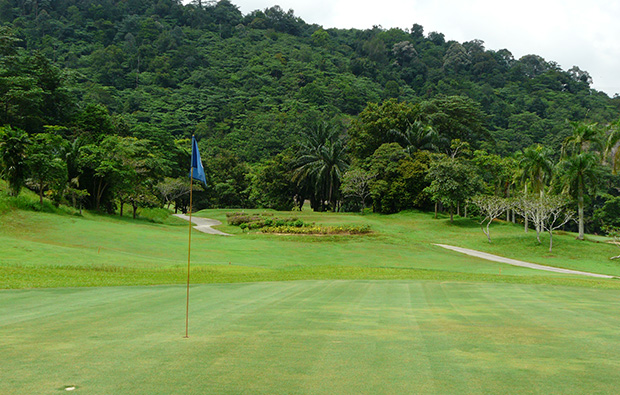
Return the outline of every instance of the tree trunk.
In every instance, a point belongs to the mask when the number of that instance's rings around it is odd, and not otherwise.
[[[526,234],[528,231],[528,217],[526,212],[524,215],[524,228]],[[524,196],[527,196],[527,183],[525,183],[524,192]]]
[[[438,215],[438,202],[435,202],[435,213],[434,218],[437,219]]]
[[[490,218],[486,226],[486,232],[483,227],[483,231],[487,237],[489,243],[491,243],[490,232],[489,228],[492,221]]]
[[[453,220],[453,212],[454,210],[452,206],[450,208],[450,221],[452,224]]]
[[[584,240],[584,196],[583,185],[581,182],[578,186],[578,240]]]
[[[550,242],[549,247],[549,251],[551,254],[552,250],[553,242],[553,237],[552,230],[549,230]]]

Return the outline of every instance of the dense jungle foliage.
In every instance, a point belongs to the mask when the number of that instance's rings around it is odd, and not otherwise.
[[[129,203],[133,208],[174,203],[185,208],[188,188],[182,180],[187,174],[189,136],[197,136],[208,176],[207,187],[196,194],[198,207],[271,207],[287,210],[309,198],[315,209],[360,209],[367,205],[382,213],[412,208],[432,208],[434,203],[458,209],[472,193],[481,191],[506,196],[513,191],[534,190],[568,194],[571,190],[558,164],[586,152],[598,158],[596,184],[586,195],[588,228],[595,231],[610,223],[617,191],[612,172],[620,99],[592,89],[590,75],[576,65],[564,71],[557,63],[534,54],[515,59],[508,49],[486,50],[481,39],[462,43],[446,40],[442,32],[427,32],[413,20],[411,28],[324,29],[276,6],[243,15],[231,1],[195,1],[186,5],[174,0],[0,0],[0,150],[3,176],[15,193],[24,185],[56,201],[114,212]],[[523,158],[543,151],[555,170],[535,174]],[[460,174],[453,181],[461,195],[448,197],[433,181],[440,174]],[[595,129],[576,151],[566,149],[581,129]],[[580,205],[577,191],[573,203]]]

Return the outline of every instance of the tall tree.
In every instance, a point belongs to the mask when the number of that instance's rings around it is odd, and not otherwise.
[[[405,130],[391,129],[389,133],[405,150],[409,156],[419,150],[437,151],[440,140],[440,136],[432,126],[426,125],[419,120],[408,124]]]
[[[54,200],[58,203],[64,190],[67,179],[67,166],[63,159],[65,155],[65,148],[66,142],[59,136],[47,133],[42,133],[32,137],[33,142],[30,147],[27,160],[30,170],[30,180],[38,191],[40,203],[43,203],[43,195],[45,190],[51,190],[54,194]]]
[[[359,200],[361,207],[361,212],[363,213],[366,206],[366,201],[371,197],[370,182],[377,175],[364,170],[358,167],[358,168],[349,169],[344,175],[341,187],[342,192],[345,197],[353,197]]]
[[[524,192],[527,196],[528,190],[527,191],[528,181],[532,185],[534,193],[542,198],[546,184],[551,178],[554,166],[551,158],[552,152],[550,149],[539,144],[525,149],[517,155],[519,165],[521,172],[521,180],[524,186]],[[528,216],[526,211],[524,218],[524,227],[526,233],[528,230]],[[541,230],[538,226],[536,229],[538,235]]]
[[[430,182],[430,186],[426,187],[425,191],[430,195],[432,200],[436,202],[441,202],[444,206],[449,208],[450,214],[450,221],[453,222],[453,215],[457,205],[466,201],[481,189],[481,181],[474,169],[469,163],[459,159],[444,157],[431,165],[426,178]]]
[[[539,144],[529,147],[522,151],[518,156],[518,163],[522,173],[522,181],[530,181],[534,193],[540,196],[544,195],[544,190],[547,183],[551,178],[553,171],[552,150]]]
[[[562,145],[562,152],[563,156],[568,155],[578,155],[584,152],[591,151],[597,151],[601,152],[604,147],[602,130],[598,127],[597,123],[571,122],[572,134],[565,139]]]
[[[620,119],[611,125],[610,129],[610,133],[606,142],[605,151],[605,158],[611,157],[611,163],[613,174],[617,174],[618,170],[620,167],[620,148],[617,143],[620,143]]]
[[[24,183],[27,173],[27,153],[31,142],[26,132],[19,129],[14,129],[9,126],[0,127],[0,161],[3,167],[1,176],[8,181],[11,195],[16,196],[18,195]]]
[[[601,177],[601,167],[599,158],[593,153],[584,152],[564,159],[560,164],[560,172],[561,182],[566,192],[576,199],[578,207],[578,240],[584,240],[584,207],[586,194],[594,192],[597,188],[597,184]]]
[[[320,207],[324,210],[324,202],[330,202],[332,211],[336,209],[336,193],[339,189],[342,177],[348,166],[345,142],[338,129],[329,127],[326,123],[321,123],[313,130],[304,136],[301,145],[295,165],[294,178],[299,181],[309,181],[313,183],[316,193],[320,198]]]

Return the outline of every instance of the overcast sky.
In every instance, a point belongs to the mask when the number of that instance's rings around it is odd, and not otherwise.
[[[252,11],[278,5],[285,11],[291,9],[308,24],[316,23],[324,27],[369,29],[374,25],[380,25],[384,28],[400,27],[407,30],[415,23],[423,25],[425,34],[435,31],[445,34],[446,39],[461,42],[479,39],[485,42],[486,49],[497,50],[507,48],[517,59],[528,54],[540,55],[548,61],[556,61],[565,71],[575,65],[590,73],[594,82],[593,87],[612,96],[620,91],[620,0],[529,0],[513,1],[491,0],[264,0],[231,0],[244,15]]]

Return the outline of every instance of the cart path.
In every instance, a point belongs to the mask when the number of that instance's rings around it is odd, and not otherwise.
[[[469,249],[447,245],[441,244],[434,244],[434,245],[469,255],[492,261],[493,261],[534,269],[567,274],[581,275],[600,278],[616,278],[615,276],[600,274],[579,271],[559,268],[537,264],[516,260]]]
[[[223,224],[217,220],[199,217],[192,216],[191,222],[197,226],[193,228],[201,232],[216,235],[229,236],[233,236],[231,235],[212,228],[213,226],[217,226]],[[184,214],[175,214],[173,215],[184,220],[189,221],[190,217]]]

